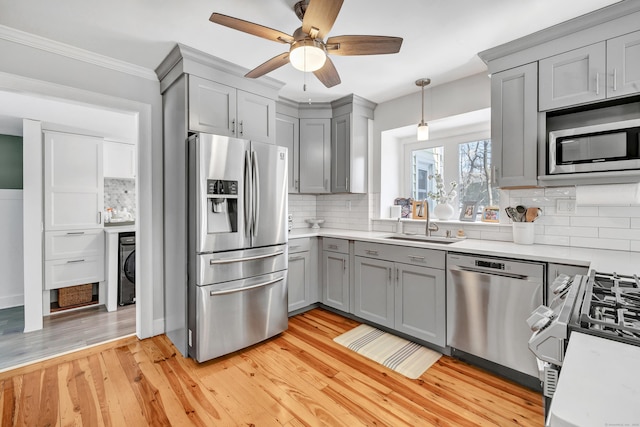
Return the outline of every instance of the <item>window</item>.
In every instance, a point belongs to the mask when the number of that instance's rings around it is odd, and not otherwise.
[[[443,174],[443,159],[444,151],[442,146],[430,148],[413,150],[411,155],[412,169],[412,198],[416,200],[423,200],[427,198],[428,192],[433,190],[434,182],[427,178],[435,173]]]
[[[477,201],[479,207],[499,205],[499,193],[498,188],[492,186],[491,167],[491,140],[487,138],[475,138],[472,134],[451,138],[407,144],[405,152],[410,162],[411,173],[407,177],[410,181],[411,197],[417,200],[422,200],[426,198],[429,191],[433,191],[434,180],[427,178],[437,172],[442,175],[445,183],[445,187],[447,191],[451,188],[450,183],[456,180],[458,184],[458,195],[452,204],[460,209],[465,201]],[[431,210],[436,205],[432,200],[428,199]],[[488,136],[475,134],[475,136]]]
[[[499,193],[498,188],[492,186],[491,165],[491,139],[480,140],[459,144],[459,178],[458,182],[459,200],[461,205],[464,201],[477,201],[478,206],[494,206],[498,204],[499,200]]]

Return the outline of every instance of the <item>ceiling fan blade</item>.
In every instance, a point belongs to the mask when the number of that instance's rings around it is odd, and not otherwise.
[[[313,38],[318,38],[322,40],[326,34],[328,34],[332,27],[343,4],[343,0],[310,0],[304,15],[302,26],[302,30]],[[312,28],[316,28],[318,31],[317,35],[312,34]]]
[[[251,78],[256,78],[268,73],[288,63],[289,61],[289,52],[285,52],[274,57],[265,62],[259,66],[248,72],[244,77]]]
[[[329,57],[327,57],[324,66],[318,70],[314,71],[314,75],[328,88],[330,88],[341,83],[340,77],[333,63]]]
[[[348,35],[346,36],[340,36],[330,37],[326,43],[327,52],[334,55],[364,55],[387,54],[391,54],[399,52],[404,39],[397,37],[357,35]]]
[[[230,28],[250,34],[270,40],[289,44],[293,42],[293,38],[289,35],[277,30],[254,23],[240,19],[217,13],[213,13],[210,18],[210,21]]]

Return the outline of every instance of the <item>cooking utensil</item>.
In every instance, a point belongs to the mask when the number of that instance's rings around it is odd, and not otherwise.
[[[525,216],[526,222],[534,222],[536,218],[540,215],[541,209],[536,207],[529,207],[531,208],[527,208]]]
[[[515,209],[516,215],[516,221],[519,222],[524,222],[527,209],[526,207],[522,205],[518,205]]]
[[[506,207],[505,210],[506,213],[509,218],[513,221],[515,221],[515,212],[514,208],[510,207]]]

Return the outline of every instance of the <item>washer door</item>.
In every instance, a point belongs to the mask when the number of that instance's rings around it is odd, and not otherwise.
[[[124,263],[123,267],[123,271],[125,275],[125,276],[131,283],[135,283],[135,251],[134,249],[127,257]]]

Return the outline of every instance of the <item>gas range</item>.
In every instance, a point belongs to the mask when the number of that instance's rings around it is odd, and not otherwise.
[[[592,271],[589,276],[576,275],[572,277],[561,275],[555,280],[552,286],[554,295],[549,306],[539,306],[527,320],[533,332],[529,342],[529,348],[536,356],[538,360],[540,378],[543,384],[543,394],[549,398],[553,397],[572,331],[622,342],[640,347],[640,282],[637,275],[620,275],[616,273],[604,273]]]
[[[623,342],[634,345],[640,345],[640,282],[637,275],[622,275],[596,272],[592,271],[586,284],[584,296],[578,318],[570,324],[570,329],[581,332]]]

